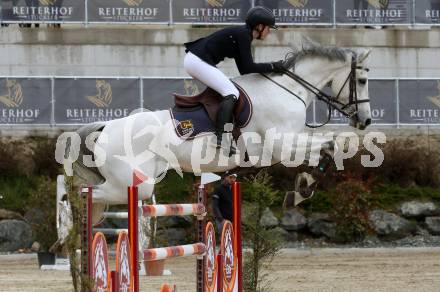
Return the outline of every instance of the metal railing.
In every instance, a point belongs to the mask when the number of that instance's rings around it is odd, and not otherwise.
[[[214,5],[210,0],[130,0],[116,0],[112,1],[98,0],[55,0],[51,6],[40,5],[38,0],[34,0],[35,6],[26,6],[25,1],[1,1],[0,23],[43,23],[82,24],[86,26],[96,24],[140,24],[185,25],[189,24],[206,25],[235,25],[243,23],[244,11],[256,4],[261,4],[259,0],[231,0],[215,1]],[[287,1],[281,0],[272,0],[264,3],[270,3],[280,25],[291,26],[326,26],[330,27],[347,26],[440,26],[440,9],[438,1],[434,0],[391,0],[384,6],[365,0],[344,0],[308,1],[291,4]]]
[[[140,108],[146,108],[150,110],[167,109],[173,106],[172,92],[179,92],[187,94],[194,94],[203,90],[204,86],[196,81],[182,77],[110,77],[31,76],[6,76],[0,78],[0,126],[44,126],[59,127],[85,124],[95,121],[108,120],[123,117]],[[384,79],[370,79],[369,86],[373,119],[373,124],[380,126],[412,126],[429,125],[440,126],[440,80],[436,78],[386,78]],[[326,116],[325,106],[316,100],[308,110],[308,123],[318,123],[324,121]],[[335,112],[329,125],[339,125],[346,124],[347,120]]]

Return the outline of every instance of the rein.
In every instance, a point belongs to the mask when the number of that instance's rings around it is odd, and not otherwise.
[[[307,90],[314,94],[317,99],[327,104],[328,110],[328,116],[327,121],[320,125],[314,126],[306,123],[306,126],[312,128],[316,128],[324,126],[330,121],[332,108],[336,110],[346,117],[351,118],[357,114],[358,110],[358,104],[371,101],[368,99],[358,100],[357,96],[356,73],[356,69],[363,69],[367,71],[369,69],[357,66],[356,56],[352,55],[351,71],[338,93],[336,97],[331,96],[327,94],[296,74],[286,69],[285,69],[283,73],[301,85]],[[345,85],[349,82],[349,102],[346,104],[341,103],[338,99]],[[306,107],[306,103],[300,96],[274,80],[265,74],[262,75],[302,101]],[[349,112],[345,109],[355,104],[355,110]]]

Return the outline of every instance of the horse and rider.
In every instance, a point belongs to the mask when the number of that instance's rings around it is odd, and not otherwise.
[[[141,200],[148,199],[153,193],[156,184],[164,178],[168,170],[172,169],[182,176],[184,172],[196,173],[213,172],[223,172],[239,167],[263,167],[280,163],[288,167],[295,167],[296,161],[290,160],[298,154],[299,161],[307,159],[314,159],[312,153],[317,153],[318,167],[324,171],[329,161],[337,150],[333,137],[317,136],[302,142],[300,135],[308,125],[306,117],[307,108],[316,100],[327,103],[329,109],[327,123],[330,119],[330,108],[339,111],[347,118],[349,125],[361,130],[371,125],[371,112],[368,85],[368,73],[367,62],[370,50],[363,49],[356,51],[344,48],[322,46],[314,43],[304,43],[298,51],[294,50],[282,61],[267,63],[255,63],[250,49],[253,39],[264,40],[272,28],[276,29],[275,18],[270,10],[257,6],[248,11],[245,25],[224,28],[206,37],[185,44],[186,50],[184,66],[187,73],[217,93],[216,102],[220,101],[219,111],[216,115],[201,106],[192,106],[198,103],[198,98],[184,99],[188,107],[178,113],[185,118],[176,120],[172,110],[140,111],[124,118],[87,124],[70,134],[64,135],[57,145],[57,151],[68,175],[73,175],[75,187],[93,185],[93,206],[94,222],[98,222],[107,204],[122,204],[127,202],[126,187],[137,181]],[[226,125],[234,120],[245,137],[241,141],[249,160],[243,162],[240,155],[231,156],[214,149],[222,147],[222,137]],[[215,66],[226,58],[233,58],[241,75],[230,80]],[[306,177],[306,193],[299,178],[295,183],[295,191],[303,197],[311,198],[316,182]],[[243,120],[241,116],[234,119],[242,103],[244,90],[251,106],[244,107],[243,113],[248,114]],[[177,121],[185,121],[189,125],[185,130],[192,129],[180,136]],[[203,118],[198,117],[191,120],[195,111],[202,112]],[[95,142],[89,149],[88,138],[92,137]],[[60,220],[60,226],[68,225],[68,220]],[[206,145],[207,139],[213,139],[214,145]],[[325,86],[330,86],[331,94],[324,91]],[[70,204],[66,203],[65,207],[67,215]],[[91,154],[95,154],[94,161],[89,158]],[[201,122],[210,126],[200,127]]]
[[[216,143],[217,148],[221,148],[222,142],[222,136],[226,124],[232,123],[234,107],[239,97],[239,90],[224,73],[215,66],[226,58],[233,58],[241,75],[252,73],[283,73],[285,69],[282,60],[270,63],[255,63],[251,51],[251,44],[254,39],[263,40],[267,37],[271,29],[277,29],[275,22],[275,17],[270,9],[260,6],[256,6],[248,11],[245,21],[246,25],[224,28],[206,37],[190,42],[184,44],[186,48],[186,55],[184,59],[184,67],[187,73],[194,78],[200,81],[220,94],[223,98],[220,104],[220,108],[216,118],[215,133],[217,138]],[[235,153],[235,149],[231,147],[231,154]]]
[[[96,165],[86,165],[82,159],[76,159],[72,166],[78,184],[94,185],[94,204],[120,204],[126,202],[126,196],[121,196],[128,185],[133,184],[133,173],[145,179],[138,187],[143,200],[149,198],[153,192],[155,184],[165,177],[167,171],[172,169],[179,173],[223,172],[238,167],[263,167],[282,162],[293,167],[291,159],[302,153],[318,153],[322,149],[329,149],[330,154],[334,141],[327,141],[327,137],[318,137],[304,144],[299,139],[307,124],[307,108],[316,100],[327,103],[328,107],[344,114],[352,127],[362,130],[371,124],[371,113],[368,86],[368,69],[366,65],[370,50],[362,49],[355,51],[345,48],[321,46],[315,43],[304,43],[298,51],[294,50],[282,61],[267,63],[254,63],[251,52],[251,44],[254,39],[265,39],[275,25],[275,20],[271,11],[261,7],[255,7],[247,14],[246,25],[225,28],[206,37],[186,44],[187,52],[183,63],[188,74],[205,84],[214,96],[208,100],[218,102],[220,111],[212,114],[218,107],[206,107],[206,103],[198,104],[205,96],[188,97],[181,99],[176,98],[176,108],[154,111],[141,111],[127,117],[106,122],[97,122],[83,126],[74,133],[79,139],[56,144],[69,146],[69,150],[79,158],[96,152]],[[217,147],[228,148],[228,142],[223,136],[223,147],[221,142],[225,126],[233,120],[243,134],[237,143],[241,151],[239,155],[230,156],[226,151],[215,151]],[[235,59],[238,69],[242,75],[230,80],[215,66],[226,57]],[[84,146],[86,140],[92,133],[97,136],[95,145],[90,149]],[[243,92],[249,102],[236,118],[243,102]],[[184,101],[186,108],[174,111],[178,106],[177,101]],[[323,90],[328,85],[331,93]]]

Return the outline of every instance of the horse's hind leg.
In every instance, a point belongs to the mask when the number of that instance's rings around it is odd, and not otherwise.
[[[126,197],[127,189],[119,187],[111,183],[110,184],[108,180],[101,184],[93,186],[93,203],[114,204],[122,204],[126,203],[127,199]]]
[[[104,218],[103,216],[103,212],[106,211],[108,205],[103,203],[93,203],[92,206],[92,225],[95,226],[101,223]]]
[[[111,204],[128,204],[128,187],[131,185],[126,185],[122,188],[118,188],[106,182],[106,183],[99,185],[94,187],[93,194],[93,198],[94,202],[101,203],[105,202]],[[145,182],[138,185],[138,192],[139,200],[149,199],[153,193],[155,185],[153,183]]]

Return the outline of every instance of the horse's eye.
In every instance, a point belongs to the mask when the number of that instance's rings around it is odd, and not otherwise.
[[[365,85],[367,81],[368,80],[363,78],[358,80],[360,84]]]

